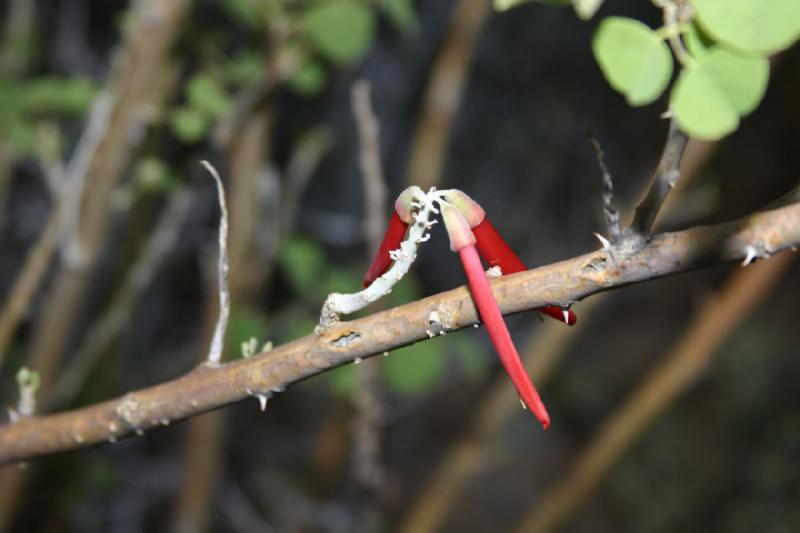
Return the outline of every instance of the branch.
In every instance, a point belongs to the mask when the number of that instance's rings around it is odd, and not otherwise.
[[[381,165],[379,133],[379,124],[372,107],[371,100],[371,84],[365,80],[359,80],[352,86],[351,97],[353,112],[357,127],[360,147],[359,154],[359,162],[365,194],[365,214],[364,233],[371,250],[376,250],[380,243],[386,218],[385,207],[387,193]]]
[[[351,101],[359,138],[359,161],[364,192],[365,217],[364,226],[364,235],[370,251],[379,249],[387,216],[385,206],[387,194],[380,156],[380,126],[371,104],[371,84],[365,80],[358,80],[351,89]],[[384,485],[386,474],[381,461],[381,432],[384,416],[382,397],[382,385],[380,361],[376,359],[360,365],[357,372],[357,387],[354,400],[357,415],[354,425],[354,438],[353,447],[356,477],[362,486],[370,491],[374,497]],[[370,517],[376,510],[372,498],[364,498],[367,509],[364,514]],[[375,529],[361,524],[365,530]]]
[[[316,335],[309,335],[266,353],[213,368],[202,365],[178,379],[128,394],[124,397],[74,411],[23,420],[0,427],[0,463],[16,461],[118,439],[261,394],[268,395],[285,390],[286,386],[352,361],[394,349],[428,338],[428,317],[433,310],[454,330],[473,325],[478,318],[467,288],[462,287],[353,321],[336,323]],[[492,286],[502,312],[508,314],[551,304],[566,305],[601,291],[724,262],[744,259],[748,245],[768,255],[800,244],[800,202],[774,210],[759,212],[735,221],[654,236],[642,248],[616,256],[616,261],[610,261],[606,252],[600,250],[537,269],[493,279]]]
[[[668,194],[678,181],[680,174],[680,163],[688,141],[687,135],[681,131],[675,120],[671,119],[670,123],[667,140],[652,182],[648,191],[641,203],[636,207],[634,217],[630,227],[637,234],[645,236],[651,232],[657,215]]]
[[[441,183],[446,149],[450,139],[453,123],[461,104],[466,80],[473,61],[475,48],[481,31],[492,13],[491,4],[484,0],[459,0],[454,7],[446,34],[430,70],[428,83],[412,138],[405,183],[418,185],[424,190]]]

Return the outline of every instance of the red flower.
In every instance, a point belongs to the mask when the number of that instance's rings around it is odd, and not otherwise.
[[[506,275],[527,270],[525,266],[487,218],[483,209],[465,193],[456,190],[446,192],[447,199],[461,211],[475,236],[477,249],[480,255],[488,264],[490,268],[496,266],[500,268],[502,275]],[[577,317],[573,311],[556,306],[548,305],[536,309],[540,312],[573,326],[577,321]]]
[[[393,212],[386,232],[373,261],[364,277],[363,284],[365,288],[372,284],[375,280],[388,270],[392,262],[390,252],[399,248],[406,234],[409,225],[412,220],[412,209],[413,195],[419,191],[419,187],[413,186],[404,190],[396,200]]]
[[[442,217],[450,237],[451,249],[458,252],[467,276],[471,292],[480,316],[503,365],[524,404],[537,418],[545,429],[549,428],[550,420],[549,415],[539,395],[527,374],[512,340],[489,284],[475,245],[476,237],[470,229],[469,224],[459,209],[441,201]]]
[[[392,261],[388,252],[398,249],[406,234],[409,224],[401,219],[397,212],[393,211],[388,228],[381,243],[378,251],[363,280],[363,285],[365,288],[372,284],[375,280],[388,270]]]

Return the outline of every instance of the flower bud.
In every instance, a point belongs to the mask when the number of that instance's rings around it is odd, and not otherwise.
[[[407,224],[412,223],[413,202],[418,199],[424,196],[424,194],[421,188],[417,186],[410,186],[401,192],[395,203],[395,210],[401,220]]]
[[[483,208],[469,196],[465,193],[457,189],[447,190],[444,195],[450,203],[458,209],[468,223],[470,228],[474,228],[484,220],[485,216],[485,212]]]
[[[456,252],[468,246],[474,245],[476,240],[466,220],[459,209],[450,204],[445,202],[441,202],[441,214],[450,239],[450,246],[452,251]]]

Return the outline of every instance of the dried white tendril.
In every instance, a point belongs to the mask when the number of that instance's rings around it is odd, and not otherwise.
[[[411,214],[412,218],[407,235],[398,249],[389,252],[393,263],[389,269],[366,288],[358,292],[349,294],[331,293],[323,304],[320,321],[316,329],[318,333],[339,320],[340,315],[354,313],[391,292],[393,286],[404,277],[417,257],[418,245],[429,240],[430,236],[429,229],[439,221],[434,217],[439,214],[439,208],[444,203],[448,203],[448,196],[453,190],[437,190],[434,186],[427,193],[415,186],[409,189],[411,193]]]

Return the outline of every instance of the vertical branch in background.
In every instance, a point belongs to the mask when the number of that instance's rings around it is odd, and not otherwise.
[[[89,332],[75,351],[75,355],[61,373],[51,395],[50,405],[62,405],[69,402],[77,393],[89,374],[112,343],[121,334],[128,323],[129,311],[142,294],[148,287],[170,253],[173,249],[178,238],[179,232],[191,206],[192,194],[188,189],[181,189],[171,194],[167,206],[163,209],[150,237],[144,245],[139,256],[112,297],[109,304],[101,317],[96,320]]]
[[[84,183],[79,222],[68,239],[73,244],[57,269],[31,336],[32,342],[26,357],[28,366],[39,373],[41,380],[40,396],[45,399],[51,387],[71,333],[81,314],[75,311],[81,304],[95,262],[107,235],[111,213],[111,194],[125,173],[134,150],[143,137],[143,130],[162,106],[167,96],[167,86],[161,81],[170,77],[170,50],[180,29],[189,4],[187,0],[164,2],[153,0],[140,0],[133,3],[123,41],[116,53],[109,85],[110,110],[104,127],[96,129],[97,137],[87,144],[97,147],[86,159],[85,174],[72,176],[75,181],[65,182],[64,187],[75,187],[77,182]],[[22,471],[13,467],[0,470],[0,530],[5,530],[11,512],[21,491]],[[78,147],[76,157],[80,157],[82,150]]]
[[[355,400],[357,414],[354,435],[355,472],[359,483],[370,492],[372,505],[367,505],[363,530],[379,530],[378,514],[374,499],[379,496],[385,477],[381,456],[381,436],[383,421],[382,387],[380,358],[373,358],[362,362],[357,369],[357,386]],[[379,124],[372,108],[370,83],[360,79],[353,85],[351,93],[351,104],[358,131],[360,149],[359,160],[364,192],[365,210],[364,233],[370,252],[379,248],[387,218],[385,208],[387,192],[382,169],[380,152]]]
[[[521,533],[543,533],[556,530],[573,513],[575,509],[597,486],[625,452],[686,389],[692,385],[713,359],[719,348],[741,322],[756,310],[796,257],[790,253],[784,253],[735,273],[715,298],[709,299],[674,347],[640,385],[606,421],[581,454],[568,474],[540,499],[520,523],[517,530]]]
[[[491,12],[491,2],[484,0],[458,0],[443,43],[431,68],[430,80],[426,90],[419,119],[413,134],[407,170],[406,183],[418,185],[425,191],[434,186],[440,185],[441,174],[453,120],[460,106],[463,93],[463,89],[480,31]]]
[[[5,22],[2,29],[2,43],[0,43],[0,71],[6,76],[16,76],[26,69],[30,53],[32,49],[32,39],[35,23],[35,11],[36,3],[29,0],[12,0],[6,3]],[[0,140],[0,229],[4,226],[6,219],[6,207],[8,191],[10,185],[13,159],[10,149],[4,140]],[[0,361],[2,358],[2,349],[0,349]]]

